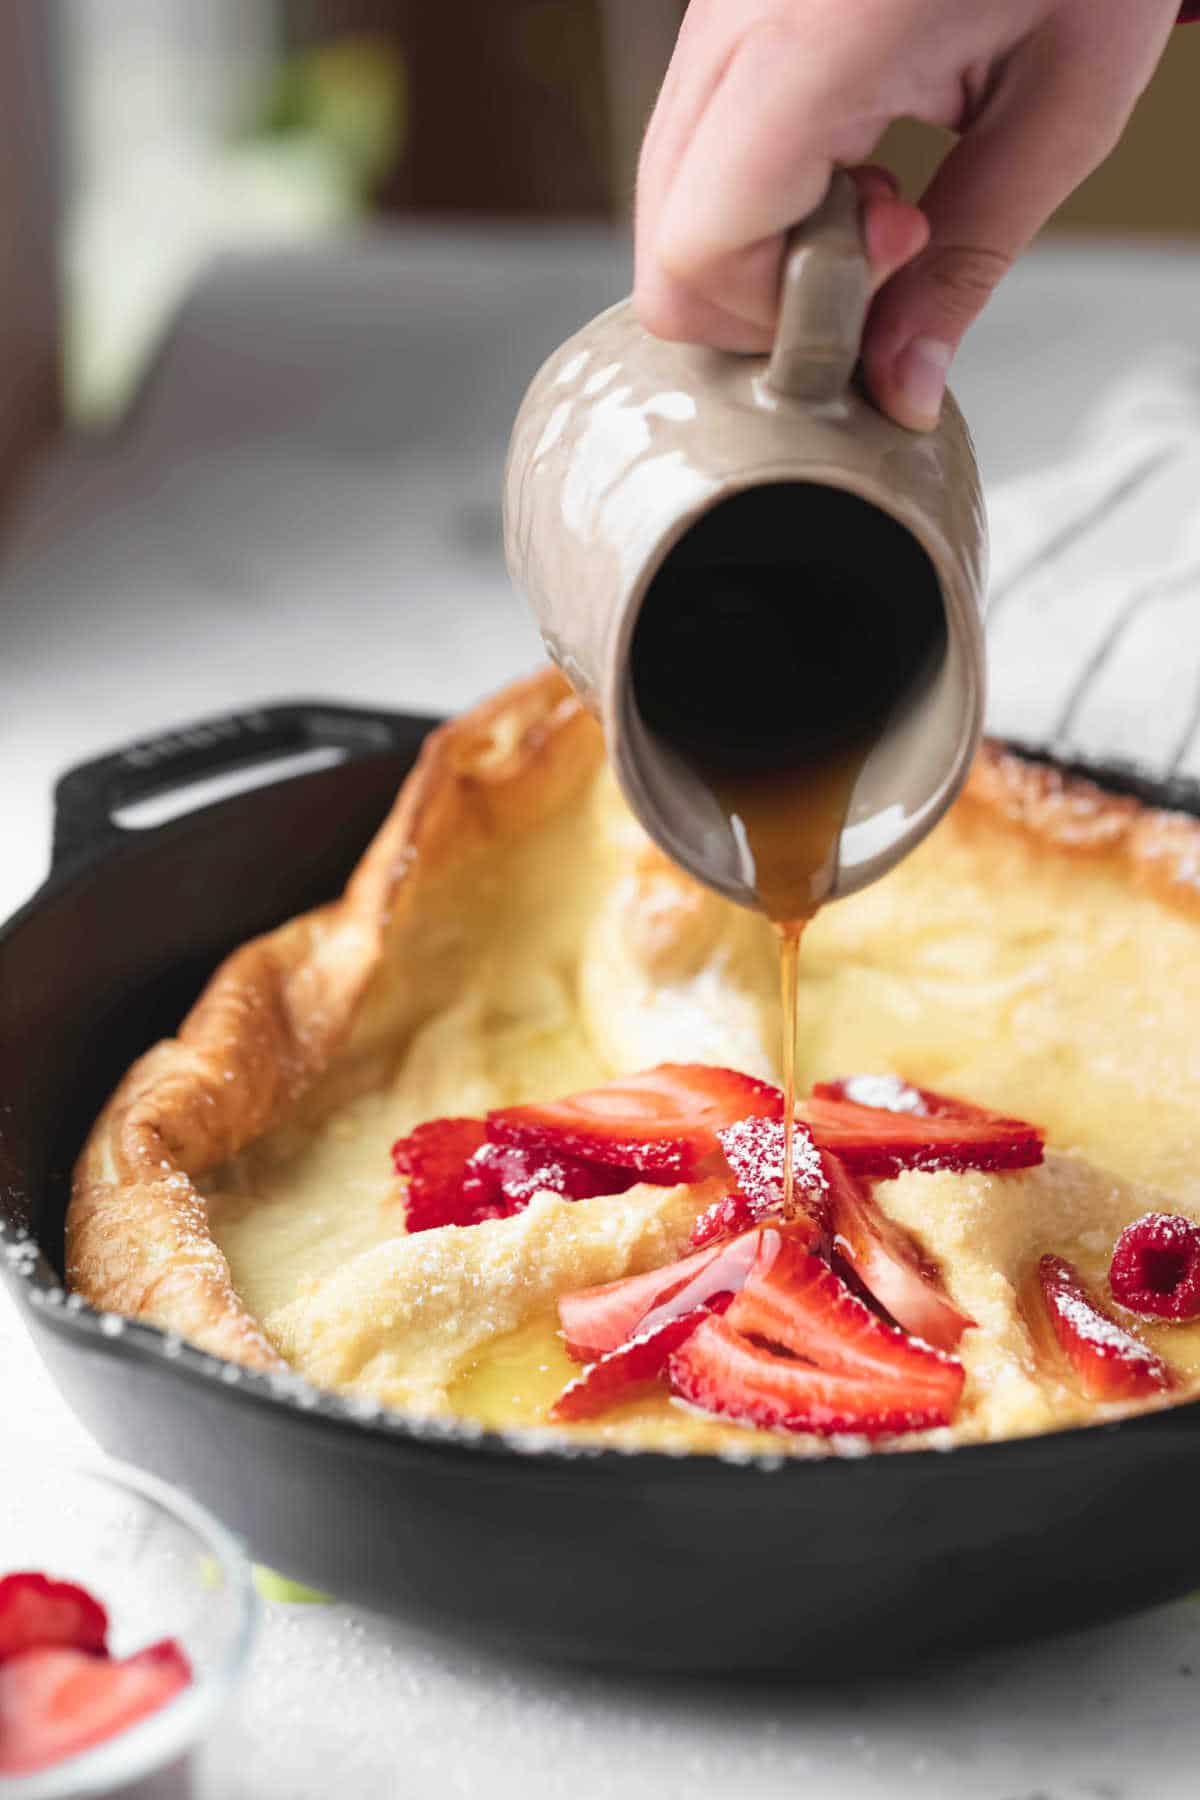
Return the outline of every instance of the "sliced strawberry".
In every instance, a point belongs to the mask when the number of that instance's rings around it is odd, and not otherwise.
[[[960,1363],[879,1319],[846,1285],[827,1264],[795,1239],[768,1228],[760,1233],[757,1258],[726,1316],[734,1329],[799,1355],[832,1373],[863,1377],[886,1374],[902,1382],[910,1395],[929,1387],[954,1407],[965,1378]]]
[[[0,1669],[0,1774],[27,1774],[79,1753],[123,1731],[168,1702],[191,1681],[191,1670],[184,1652],[170,1639],[119,1662],[73,1647],[40,1647],[12,1657]]]
[[[1144,1316],[1182,1321],[1200,1317],[1200,1227],[1186,1216],[1147,1213],[1124,1229],[1117,1240],[1110,1266],[1109,1283],[1114,1297],[1127,1308]]]
[[[750,1117],[735,1122],[718,1133],[720,1143],[735,1178],[738,1191],[750,1201],[758,1217],[781,1214],[784,1198],[785,1122],[781,1119]],[[794,1213],[819,1217],[829,1190],[818,1148],[805,1124],[795,1121],[791,1151]]]
[[[101,1656],[105,1651],[108,1620],[104,1607],[85,1590],[72,1583],[55,1580],[35,1571],[19,1571],[0,1578],[0,1663],[31,1649],[46,1646],[65,1646]]]
[[[829,1189],[829,1216],[834,1246],[867,1290],[901,1327],[939,1349],[952,1352],[973,1320],[954,1305],[944,1291],[937,1269],[925,1261],[909,1235],[885,1214],[867,1186],[848,1172],[838,1157],[824,1153],[823,1162]]]
[[[756,1219],[756,1208],[746,1196],[736,1191],[726,1195],[709,1207],[697,1218],[690,1235],[690,1241],[694,1246],[702,1247],[712,1244],[721,1239],[740,1234],[753,1227]]]
[[[1165,1391],[1175,1384],[1170,1366],[1104,1312],[1088,1292],[1073,1264],[1055,1255],[1043,1255],[1038,1266],[1038,1279],[1045,1311],[1058,1344],[1071,1367],[1084,1394],[1098,1400],[1122,1400]]]
[[[820,1147],[836,1154],[853,1174],[889,1179],[907,1170],[1001,1170],[1035,1165],[1043,1160],[1044,1134],[1038,1127],[889,1077],[859,1076],[842,1081],[816,1084],[803,1107],[804,1117]],[[871,1105],[861,1101],[864,1094],[871,1097]]]
[[[520,1212],[537,1191],[552,1191],[572,1199],[623,1192],[638,1179],[628,1169],[614,1169],[539,1150],[489,1143],[481,1120],[453,1118],[429,1121],[392,1145],[392,1158],[398,1173],[407,1177],[406,1212],[409,1234],[446,1225],[466,1226]]]
[[[948,1358],[944,1385],[924,1384],[911,1386],[884,1371],[856,1376],[833,1373],[758,1346],[739,1332],[726,1317],[704,1319],[668,1363],[668,1376],[675,1395],[704,1410],[761,1428],[821,1434],[854,1433],[872,1438],[949,1424],[961,1385],[961,1373]]]
[[[641,1176],[659,1182],[688,1181],[711,1171],[721,1157],[716,1133],[737,1120],[750,1116],[781,1117],[783,1099],[779,1089],[732,1070],[699,1064],[665,1064],[559,1101],[506,1108],[488,1114],[488,1139],[636,1170]]]
[[[475,1223],[480,1215],[478,1196],[470,1207],[462,1196],[463,1178],[468,1159],[487,1139],[482,1121],[469,1118],[442,1118],[423,1123],[393,1144],[391,1154],[397,1174],[408,1179],[405,1201],[408,1232],[413,1233],[450,1224],[461,1225]]]
[[[549,1413],[555,1421],[570,1421],[593,1416],[628,1396],[629,1392],[660,1376],[665,1369],[671,1353],[681,1345],[710,1310],[702,1306],[672,1318],[666,1318],[590,1363],[563,1391]]]
[[[561,1154],[552,1155],[543,1151],[487,1142],[474,1151],[466,1163],[462,1183],[463,1205],[478,1217],[507,1216],[523,1209],[537,1192],[550,1191],[572,1200],[624,1192],[638,1180],[636,1172],[586,1162]]]
[[[753,1232],[732,1241],[716,1244],[672,1264],[639,1275],[561,1296],[558,1303],[560,1321],[570,1355],[587,1362],[628,1342],[632,1338],[710,1302],[717,1296],[739,1290],[756,1255],[758,1234]]]

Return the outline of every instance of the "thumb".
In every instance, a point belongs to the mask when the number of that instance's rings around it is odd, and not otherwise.
[[[1096,79],[1085,63],[1062,54],[1039,32],[1010,55],[984,107],[945,159],[921,201],[931,229],[927,247],[888,280],[875,299],[864,336],[863,365],[872,396],[883,411],[911,429],[929,429],[937,422],[948,369],[959,341],[1014,260],[1056,208],[1113,147],[1137,94],[1135,83],[1128,97]]]

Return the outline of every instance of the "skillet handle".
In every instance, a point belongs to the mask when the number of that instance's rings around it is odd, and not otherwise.
[[[51,869],[89,859],[133,835],[115,816],[124,808],[188,784],[223,776],[250,765],[322,750],[343,752],[345,759],[390,752],[412,752],[436,719],[318,701],[299,701],[218,715],[132,744],[70,769],[55,785]]]

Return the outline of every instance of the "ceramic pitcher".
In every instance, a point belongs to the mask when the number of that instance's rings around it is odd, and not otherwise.
[[[868,400],[854,371],[871,287],[853,182],[838,171],[822,206],[794,233],[786,262],[776,340],[769,358],[735,355],[657,340],[640,327],[629,300],[602,313],[553,354],[534,377],[514,426],[505,481],[505,542],[511,576],[534,610],[549,652],[602,723],[614,768],[630,806],[653,840],[699,879],[742,904],[754,904],[753,870],[710,789],[670,733],[649,724],[635,690],[633,652],[644,607],[682,557],[695,566],[702,546],[717,546],[715,558],[769,556],[776,574],[792,558],[807,577],[795,583],[795,607],[829,606],[829,584],[809,580],[814,560],[832,578],[867,554],[870,606],[864,637],[886,629],[902,649],[919,603],[936,614],[937,638],[921,674],[892,712],[855,781],[830,892],[846,895],[883,873],[930,830],[961,788],[980,737],[985,696],[981,611],[987,531],[974,455],[962,414],[947,392],[937,430],[915,435],[884,417]],[[826,673],[814,666],[808,693],[819,692]]]

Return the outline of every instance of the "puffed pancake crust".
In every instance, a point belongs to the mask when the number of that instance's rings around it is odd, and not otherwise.
[[[536,1424],[571,1370],[552,1331],[556,1294],[658,1265],[680,1254],[713,1186],[648,1187],[573,1203],[545,1194],[512,1218],[409,1235],[388,1146],[422,1120],[562,1094],[663,1061],[708,1061],[778,1080],[778,958],[767,922],[708,893],[664,860],[626,811],[607,768],[600,733],[554,670],[511,686],[433,733],[341,898],[244,945],[218,969],[175,1036],[138,1059],[102,1111],[78,1161],[67,1225],[69,1284],[96,1306],[157,1324],[220,1356],[259,1370],[292,1366],[316,1383],[424,1414],[463,1414],[494,1424]],[[1146,1210],[1200,1216],[1200,825],[986,746],[959,801],[929,839],[884,881],[823,911],[805,939],[800,991],[800,1083],[858,1071],[889,1071],[1045,1126],[1050,1152],[1041,1168],[1000,1174],[908,1174],[877,1188],[880,1204],[915,1235],[976,1327],[962,1341],[967,1382],[959,1418],[936,1442],[1007,1435],[1097,1416],[1041,1368],[1021,1308],[1028,1270],[1045,1250],[1068,1256],[1101,1288],[1115,1234]],[[716,1450],[752,1434],[691,1416],[664,1399],[571,1430],[624,1445]],[[1143,1332],[1192,1381],[1200,1372],[1200,1325]]]

